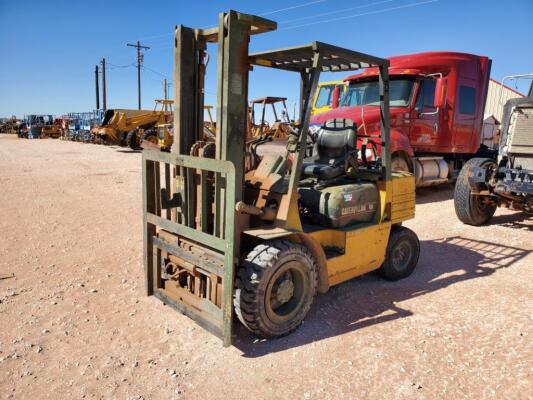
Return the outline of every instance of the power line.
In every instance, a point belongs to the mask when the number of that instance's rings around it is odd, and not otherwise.
[[[310,19],[329,15],[341,13],[358,9],[371,7],[377,5],[385,3],[389,3],[398,0],[383,0],[358,6],[327,12],[299,18],[284,21],[280,21],[280,24],[284,24],[298,21]]]
[[[289,30],[304,27],[325,23],[333,22],[363,16],[381,13],[395,10],[413,7],[436,2],[440,0],[430,0],[414,3],[412,3],[400,6],[387,8],[379,10],[371,11],[363,13],[345,16],[329,19],[302,24],[278,29],[278,32],[281,31]]]
[[[328,1],[329,0],[315,0],[304,3],[279,9],[266,12],[257,15],[264,16],[282,12],[289,11],[295,9],[301,8]],[[162,38],[175,35],[173,31],[169,33],[160,34],[149,36],[143,37],[142,40],[146,40]],[[213,25],[207,25],[203,29],[209,28]]]
[[[135,65],[135,62],[125,65],[117,65],[107,62],[107,65],[112,67],[107,69],[111,69],[122,68],[127,68],[131,67]]]
[[[414,7],[437,2],[440,0],[428,0],[415,3],[411,3],[398,6],[375,10],[362,13],[338,17],[317,21],[291,26],[281,26],[277,31],[281,31],[295,29],[320,24],[364,16],[369,15],[382,13],[401,9]],[[324,13],[314,15],[280,22],[281,24],[319,17],[357,9],[370,7],[372,6],[391,2],[397,0],[381,0],[381,1],[350,8]],[[164,45],[155,47],[157,50],[173,47],[173,45]]]
[[[168,76],[162,73],[145,66],[143,66],[141,67],[145,70],[147,70],[164,78],[168,78],[166,77]]]
[[[322,3],[327,1],[329,0],[314,0],[316,1],[312,1],[305,3],[280,9],[267,12],[259,14],[261,16],[269,15],[277,13],[291,10],[308,6],[313,5],[318,3]]]

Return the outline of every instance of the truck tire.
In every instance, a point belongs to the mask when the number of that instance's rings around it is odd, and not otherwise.
[[[144,132],[141,136],[140,143],[140,147],[142,147],[142,142],[147,141],[159,146],[159,140],[156,129],[149,129],[144,131]]]
[[[488,167],[495,164],[493,160],[484,158],[472,158],[465,163],[460,172],[455,185],[454,194],[454,206],[456,214],[460,221],[469,225],[479,226],[489,221],[495,213],[496,205],[490,204],[481,204],[482,196],[472,195],[472,189],[468,179],[471,174],[471,167]]]
[[[246,328],[259,337],[268,338],[280,337],[288,334],[294,330],[302,323],[310,308],[317,291],[318,267],[310,252],[305,246],[285,240],[274,240],[257,245],[247,256],[243,264],[239,269],[234,300],[234,306],[237,317]]]
[[[401,155],[394,155],[391,160],[391,170],[394,171],[407,172],[411,172],[408,161]]]
[[[126,142],[129,147],[133,150],[139,150],[141,149],[138,136],[138,129],[131,129],[133,130],[129,131],[126,137]]]
[[[378,272],[387,280],[394,281],[408,277],[414,270],[418,262],[420,251],[420,244],[417,235],[411,230],[405,227],[399,226],[392,226],[384,261]]]

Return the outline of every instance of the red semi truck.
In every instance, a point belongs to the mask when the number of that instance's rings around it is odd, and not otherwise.
[[[456,178],[465,161],[475,156],[490,156],[491,151],[482,145],[482,124],[492,61],[486,57],[454,52],[425,52],[390,58],[390,111],[392,162],[393,169],[408,170],[415,174],[417,186],[427,186],[444,183]],[[333,109],[313,116],[311,122],[311,134],[325,121],[334,118],[349,118],[356,122],[359,135],[375,145],[375,152],[380,153],[379,132],[380,121],[379,104],[378,71],[371,68],[364,72],[346,78],[347,88],[339,103],[333,105]],[[367,146],[368,158],[372,155]]]

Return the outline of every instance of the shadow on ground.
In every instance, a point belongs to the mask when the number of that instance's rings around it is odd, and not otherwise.
[[[446,183],[448,184],[444,184],[430,187],[425,187],[417,188],[416,193],[416,204],[423,204],[444,201],[448,200],[453,199],[454,188],[454,184]]]
[[[487,223],[490,225],[498,225],[504,227],[518,229],[528,231],[533,231],[533,216],[529,214],[522,212],[517,212],[510,214],[496,215]]]
[[[233,345],[242,351],[244,357],[254,358],[300,346],[360,329],[413,315],[411,311],[395,304],[442,289],[454,284],[491,275],[500,269],[507,268],[528,255],[530,251],[514,247],[458,237],[421,242],[421,256],[416,270],[409,278],[396,282],[388,282],[381,279],[374,272],[332,288],[328,293],[318,296],[303,325],[287,337],[266,341],[259,341],[237,322]]]

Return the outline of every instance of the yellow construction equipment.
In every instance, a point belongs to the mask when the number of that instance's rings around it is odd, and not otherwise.
[[[23,122],[19,120],[14,116],[9,119],[7,119],[3,120],[0,124],[0,133],[9,134],[17,134]]]
[[[61,137],[63,133],[62,123],[62,119],[55,119],[52,124],[43,126],[42,129],[40,138],[50,138],[57,139]]]
[[[170,151],[173,141],[173,125],[170,123],[166,123],[162,124],[159,124],[154,127],[147,130],[142,134],[140,141],[140,146],[144,149],[160,150],[165,151]],[[204,105],[203,108],[207,114],[208,120],[204,120],[203,135],[203,140],[207,142],[213,142],[215,137],[216,124],[213,119],[212,112],[213,106],[209,105]],[[171,105],[173,104],[173,100],[165,100]]]
[[[105,112],[102,124],[91,129],[93,135],[96,142],[110,144],[117,144],[123,146],[129,145],[135,149],[140,149],[139,142],[140,137],[144,131],[157,125],[169,122],[172,118],[172,112],[166,108],[168,105],[169,100],[156,100],[154,110],[109,109]]]
[[[287,108],[286,103],[287,98],[281,97],[273,97],[269,96],[256,99],[250,101],[250,130],[251,136],[256,138],[261,137],[271,137],[274,139],[287,139],[293,124],[290,119]],[[266,109],[269,104],[275,121],[270,125],[266,119]],[[261,105],[261,116],[260,120],[256,122],[255,105]],[[275,104],[280,104],[282,108],[280,116]]]
[[[191,29],[178,24],[175,39],[175,103],[181,111],[174,116],[173,144],[170,152],[143,150],[143,194],[144,258],[147,295],[152,295],[190,317],[223,340],[224,345],[231,345],[233,323],[237,320],[256,336],[270,338],[286,335],[302,323],[317,293],[325,293],[332,286],[377,269],[386,279],[397,280],[409,276],[417,264],[420,246],[416,233],[401,225],[403,221],[413,218],[415,210],[415,179],[410,173],[393,173],[391,167],[388,60],[319,42],[294,47],[248,54],[249,36],[276,29],[276,23],[261,17],[230,11],[219,16],[219,26],[209,29]],[[305,155],[311,110],[321,72],[346,72],[375,66],[379,71],[380,136],[376,138],[360,134],[354,121],[343,119],[327,120],[316,134],[315,151],[310,158]],[[300,80],[300,125],[291,132],[284,154],[267,153],[260,158],[256,149],[270,139],[259,137],[247,146],[249,105],[247,96],[250,70],[261,67],[294,72]],[[218,43],[217,82],[217,135],[214,143],[202,141],[202,111],[207,43]],[[357,157],[376,139],[382,144],[381,152],[371,159]]]

